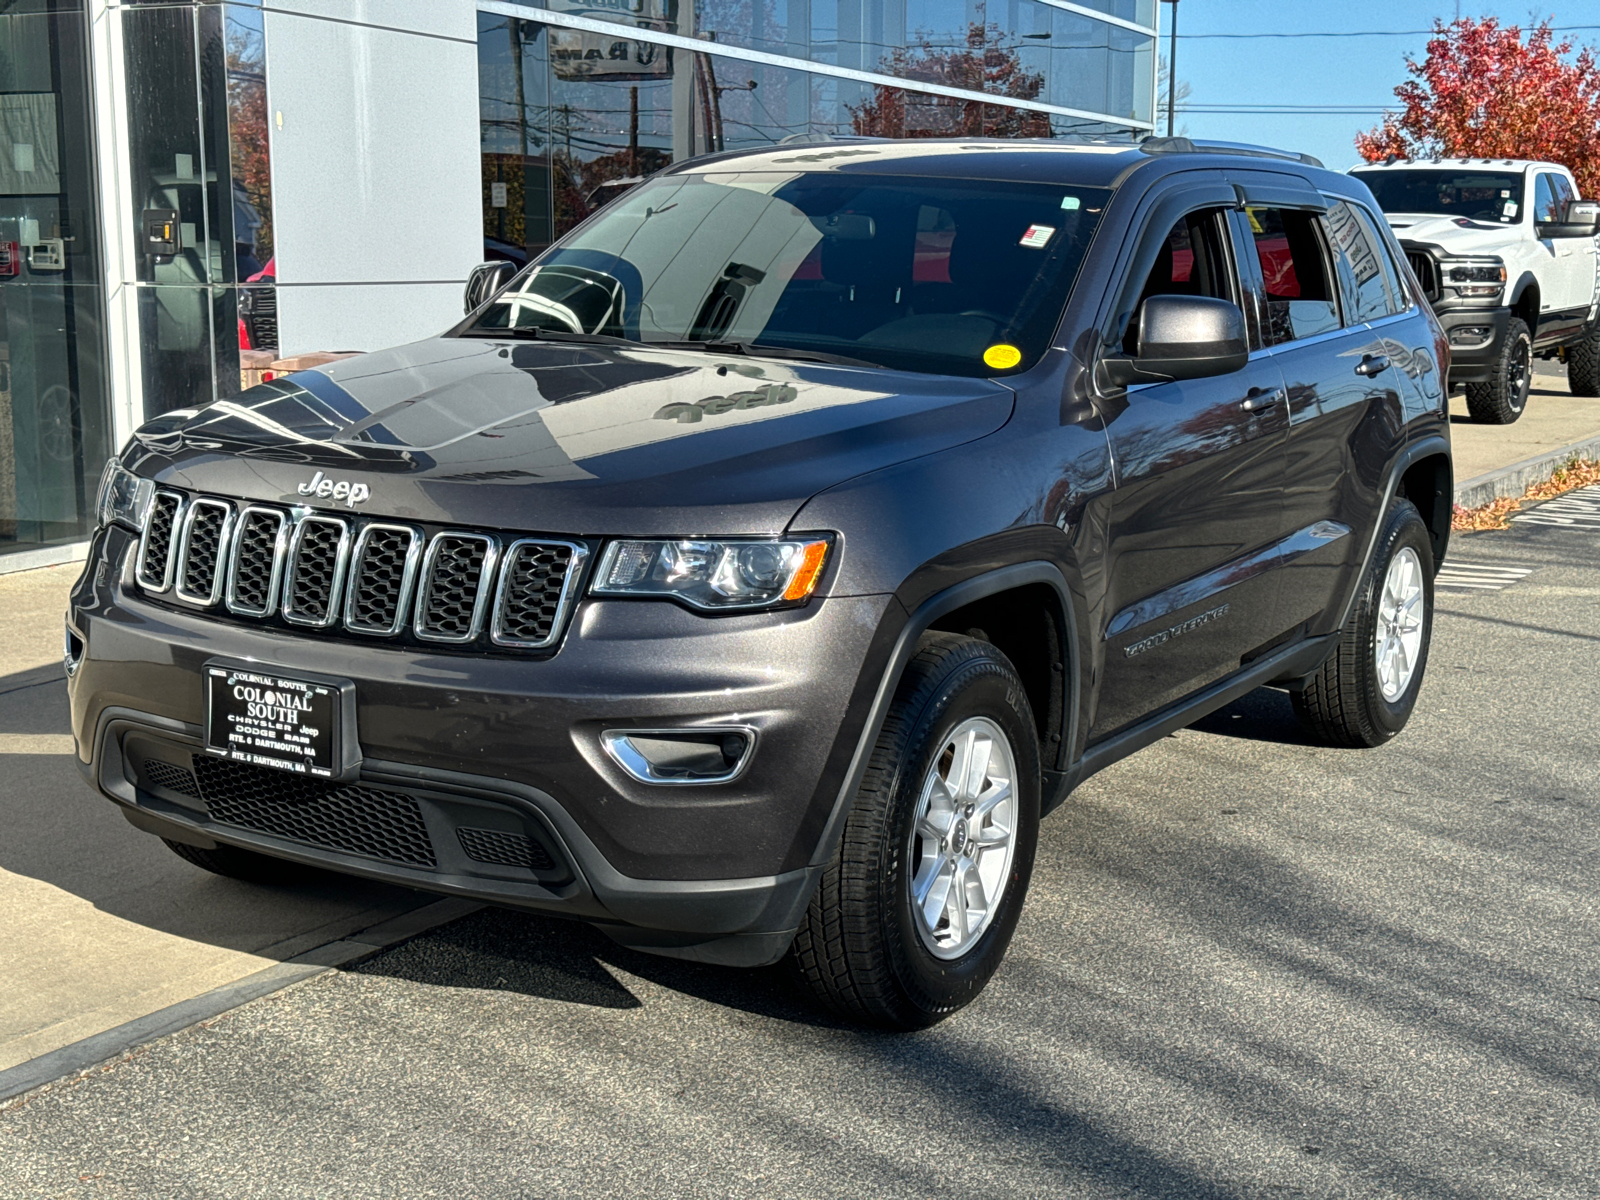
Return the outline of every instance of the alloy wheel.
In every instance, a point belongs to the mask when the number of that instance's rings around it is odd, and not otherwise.
[[[956,959],[970,950],[987,930],[997,912],[1010,877],[1017,815],[1015,754],[1004,732],[988,718],[972,717],[958,724],[946,737],[920,790],[908,848],[910,902],[914,921],[924,946],[939,959]]]
[[[1393,704],[1406,690],[1413,678],[1422,648],[1424,613],[1424,585],[1421,563],[1414,549],[1407,546],[1401,548],[1390,561],[1379,599],[1373,642],[1375,662],[1380,690],[1385,700]]]

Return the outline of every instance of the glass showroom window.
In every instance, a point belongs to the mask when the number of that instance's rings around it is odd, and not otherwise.
[[[108,450],[107,407],[102,365],[103,296],[93,181],[86,16],[81,5],[62,3],[48,11],[0,13],[0,298],[0,554],[79,540],[88,535],[93,490]]]

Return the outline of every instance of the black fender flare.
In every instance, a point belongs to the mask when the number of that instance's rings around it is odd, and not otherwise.
[[[1385,482],[1382,502],[1377,510],[1377,517],[1369,531],[1361,569],[1354,577],[1354,585],[1342,604],[1336,629],[1343,629],[1369,570],[1382,526],[1405,473],[1413,465],[1423,459],[1442,455],[1447,461],[1451,461],[1450,443],[1443,435],[1435,433],[1425,436],[1405,446],[1390,464]],[[1445,497],[1447,512],[1453,507],[1453,494]],[[1435,563],[1436,572],[1442,562],[1445,554],[1440,550]],[[1449,482],[1453,488],[1453,464]],[[1448,526],[1444,549],[1448,547]]]
[[[1507,303],[1507,308],[1514,311],[1526,292],[1531,287],[1537,291],[1540,283],[1531,271],[1524,271],[1517,279],[1510,291]],[[1533,320],[1530,324],[1530,336],[1537,336],[1538,311],[1536,306]]]
[[[1049,561],[1037,560],[1011,564],[972,576],[929,596],[913,610],[897,635],[848,766],[809,864],[817,868],[829,862],[835,853],[876,742],[901,679],[921,637],[939,618],[983,598],[1032,584],[1045,584],[1053,589],[1062,608],[1065,661],[1063,680],[1067,693],[1063,707],[1063,744],[1075,751],[1079,726],[1081,649],[1078,643],[1077,610],[1068,581],[1060,567]],[[1061,788],[1055,784],[1062,773],[1047,769],[1043,781],[1042,809],[1048,811]]]

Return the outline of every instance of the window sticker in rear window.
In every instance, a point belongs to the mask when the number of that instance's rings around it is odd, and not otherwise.
[[[1048,244],[1055,231],[1054,227],[1044,225],[1030,224],[1020,240],[1019,244],[1031,248],[1042,249]]]

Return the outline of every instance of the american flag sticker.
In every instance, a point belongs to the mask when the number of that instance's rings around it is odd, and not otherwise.
[[[1044,248],[1055,232],[1055,227],[1034,224],[1029,226],[1021,238],[1019,244],[1032,248]]]

